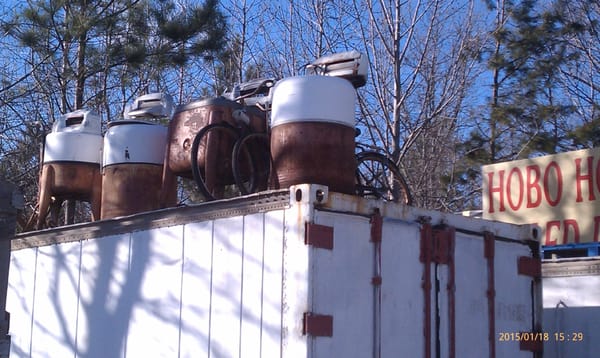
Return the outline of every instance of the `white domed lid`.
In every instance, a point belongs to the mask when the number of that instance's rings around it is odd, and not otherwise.
[[[273,89],[272,111],[271,116],[272,126],[296,122],[323,122],[340,124],[351,127],[355,127],[355,111],[356,93],[354,88],[350,82],[343,78],[323,76],[298,76],[286,78],[278,82]]]
[[[141,119],[152,120],[162,118],[166,118],[170,120],[173,114],[173,109],[174,109],[172,97],[165,93],[151,93],[137,97],[132,104],[126,106],[123,116],[126,119]]]
[[[78,111],[71,112],[64,115],[54,122],[52,132],[56,133],[61,132],[75,132],[101,135],[101,117],[94,112],[89,110],[76,110]]]

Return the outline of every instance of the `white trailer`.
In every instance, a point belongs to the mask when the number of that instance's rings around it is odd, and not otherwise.
[[[17,235],[12,244],[7,310],[11,313],[11,357],[410,357],[539,357],[543,344],[539,245],[532,235],[532,227],[497,223],[328,192],[327,187],[316,185],[297,185],[289,190],[266,192],[250,196]]]

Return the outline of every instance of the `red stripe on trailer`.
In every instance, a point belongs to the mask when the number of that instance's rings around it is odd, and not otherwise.
[[[489,232],[484,232],[484,256],[487,261],[487,267],[488,287],[487,291],[488,307],[488,323],[489,329],[488,333],[489,349],[489,358],[496,358],[496,347],[495,324],[495,265],[494,261],[495,255],[495,237],[493,233]]]
[[[381,248],[383,224],[383,219],[378,208],[375,208],[370,219],[370,240],[373,244],[374,252],[374,270],[371,282],[373,286],[374,302],[374,332],[373,340],[374,342],[373,357],[381,357],[381,349],[382,345],[381,338],[382,294],[381,286],[382,282],[382,255]]]
[[[449,350],[448,354],[449,358],[454,358],[456,353],[456,312],[455,308],[456,304],[455,295],[455,264],[454,260],[455,246],[455,228],[450,226],[443,225],[434,229],[433,234],[435,248],[434,257],[434,261],[439,264],[448,266],[448,280],[447,285],[448,307]]]
[[[422,285],[424,297],[424,327],[423,331],[424,337],[424,358],[431,358],[431,288],[432,290],[431,275],[432,249],[432,226],[428,223],[424,223],[421,229],[420,246],[420,260],[423,264],[423,268]]]
[[[382,234],[383,220],[381,215],[379,209],[376,208],[373,214],[370,219],[371,229],[371,242],[378,243],[382,241]]]

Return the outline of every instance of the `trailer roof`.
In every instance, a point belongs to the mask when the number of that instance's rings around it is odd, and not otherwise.
[[[459,231],[480,235],[484,232],[488,232],[501,240],[529,242],[537,241],[535,236],[537,227],[530,225],[517,225],[461,216],[454,214],[416,208],[401,204],[368,199],[352,195],[329,192],[327,187],[314,184],[300,184],[287,189],[267,191],[242,197],[164,209],[111,219],[65,226],[19,234],[12,240],[12,250],[17,250],[96,238],[162,227],[166,227],[196,222],[289,208],[294,203],[307,203],[319,210],[339,212],[355,215],[370,216],[376,209],[385,220],[397,220],[415,222],[429,222],[435,225],[441,224],[454,226]]]

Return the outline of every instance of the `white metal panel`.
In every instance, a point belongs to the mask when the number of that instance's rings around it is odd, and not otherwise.
[[[494,344],[497,356],[531,356],[531,352],[520,351],[517,341],[499,341],[500,332],[507,333],[528,332],[532,330],[533,315],[532,308],[531,277],[517,275],[517,257],[522,256],[529,256],[528,247],[515,243],[496,241],[494,262],[495,304],[495,332],[491,342],[489,338],[489,328],[490,320],[487,297],[488,283],[487,263],[484,254],[484,244],[482,236],[471,236],[457,232],[455,244],[455,302],[456,356],[489,356],[490,344]],[[441,355],[447,355],[450,343],[448,322],[449,315],[447,284],[449,275],[446,265],[438,265],[440,312],[441,322],[440,327]]]
[[[312,247],[309,254],[311,279],[310,292],[311,311],[316,314],[333,315],[333,337],[317,337],[313,339],[314,357],[367,357],[373,355],[374,325],[373,314],[374,310],[375,290],[371,282],[375,274],[374,261],[376,248],[370,240],[370,228],[369,219],[361,216],[329,213],[316,211],[314,221],[318,224],[333,227],[334,241],[333,250]]]
[[[76,334],[78,319],[78,293],[81,246],[80,242],[48,246],[39,248],[36,272],[34,304],[34,322],[32,328],[32,344],[31,357],[70,357],[75,356],[77,343]]]
[[[34,286],[36,270],[37,248],[29,250],[23,250],[12,253],[9,274],[9,285],[8,287],[6,309],[11,315],[10,329],[9,333],[11,337],[11,357],[30,357],[31,353],[31,338],[34,308]]]
[[[424,346],[424,295],[422,285],[423,264],[419,261],[420,243],[420,236],[419,225],[405,221],[384,219],[381,248],[382,260],[382,278],[381,327],[381,357],[396,357],[400,356],[413,357],[423,356]]]
[[[496,241],[495,255],[496,311],[496,331],[497,337],[496,351],[498,357],[510,356],[511,358],[520,357],[531,357],[533,353],[519,350],[520,341],[515,340],[499,342],[499,333],[532,332],[533,313],[532,290],[532,277],[518,274],[517,260],[521,256],[530,257],[531,253],[529,247],[508,242]]]
[[[289,188],[291,192],[299,194],[293,196],[295,200],[291,198],[291,208],[277,215],[270,215],[267,220],[267,227],[271,228],[267,237],[271,244],[265,243],[266,247],[273,251],[265,251],[265,255],[275,254],[276,249],[282,252],[280,266],[274,260],[269,262],[269,276],[271,277],[264,287],[274,287],[267,292],[277,292],[274,290],[281,289],[281,304],[272,304],[273,308],[268,308],[274,313],[277,309],[281,310],[281,334],[280,355],[276,355],[275,342],[271,338],[269,346],[274,356],[289,357],[311,357],[309,349],[309,339],[303,332],[302,320],[303,314],[310,311],[309,304],[309,282],[310,278],[309,267],[309,246],[305,244],[305,224],[311,221],[314,210],[312,204],[315,199],[316,188],[303,186]],[[285,222],[284,230],[277,230],[277,221]],[[279,240],[279,245],[270,247],[278,242],[277,236],[283,232],[283,241]],[[276,272],[281,272],[282,279],[278,284],[276,280]],[[276,322],[272,321],[268,326],[276,326]],[[274,293],[269,295],[275,303]],[[269,317],[266,311],[264,316]],[[267,302],[267,306],[272,305]]]
[[[178,355],[180,315],[183,239],[183,226],[174,226],[154,229],[147,231],[133,232],[131,238],[129,277],[140,282],[137,292],[132,292],[132,311],[126,346],[126,357],[174,357]]]
[[[566,307],[562,306],[557,308],[545,308],[543,316],[544,332],[548,334],[548,339],[544,344],[544,358],[589,357],[597,357],[600,349],[600,307],[596,306],[590,307]]]
[[[213,243],[213,265],[211,298],[210,343],[210,349],[211,355],[227,357],[239,356],[240,328],[241,284],[242,263],[241,259],[243,236],[243,217],[233,217],[215,221]]]
[[[212,260],[213,228],[213,221],[185,224],[184,239],[184,252],[181,313],[182,320],[181,325],[181,348],[180,357],[185,358],[209,357],[210,319]]]
[[[284,227],[281,223],[286,223],[287,218],[284,211],[273,211],[265,213],[263,277],[262,312],[261,329],[262,333],[261,340],[261,357],[280,357],[282,354],[282,343],[283,337],[287,334],[294,334],[288,330],[292,327],[282,325],[283,320],[282,311],[291,307],[285,306],[288,302],[283,292],[289,288],[283,286],[284,262],[283,253],[289,246],[284,248],[284,240],[287,246],[289,238],[284,237]],[[298,240],[298,236],[292,236],[291,240]],[[304,356],[301,352],[297,352],[300,356]],[[301,294],[301,292],[292,292],[295,294]],[[246,357],[251,358],[252,354]]]
[[[211,222],[187,224],[185,234],[184,275],[182,293],[182,316],[181,356],[197,357],[206,356],[233,357],[272,357],[281,355],[282,319],[282,267],[284,220],[283,210],[216,220]]]
[[[488,336],[489,326],[488,302],[487,298],[488,280],[487,261],[484,256],[484,241],[482,236],[469,236],[456,231],[454,263],[455,267],[455,303],[456,357],[482,357],[489,356],[490,348]],[[441,324],[442,337],[441,335],[442,346],[446,353],[441,355],[445,357],[449,348],[448,315],[448,293],[446,287],[448,280],[448,270],[446,264],[438,267],[444,278],[440,281],[440,294],[444,303],[441,315],[444,324]]]
[[[78,356],[91,358],[96,357],[124,357],[128,329],[135,299],[138,294],[141,281],[139,275],[129,275],[130,239],[130,234],[105,237],[98,240],[82,241],[82,255],[80,289],[79,316],[77,335],[77,346]]]
[[[244,223],[243,247],[242,278],[241,314],[240,331],[240,348],[241,356],[252,357],[261,357],[261,342],[262,302],[264,295],[270,292],[264,292],[263,285],[263,270],[265,243],[264,237],[265,223],[265,218],[264,214],[255,214],[245,217]]]
[[[586,275],[584,276],[552,277],[547,277],[543,278],[544,293],[543,294],[543,304],[544,308],[554,308],[561,302],[570,307],[600,306],[600,275]]]
[[[533,232],[538,227],[529,225],[517,225],[486,220],[470,218],[455,214],[429,210],[392,203],[385,203],[375,200],[365,200],[357,196],[337,193],[329,193],[327,198],[325,207],[332,210],[354,213],[358,215],[371,215],[374,208],[378,208],[383,217],[404,220],[408,222],[416,222],[423,218],[428,218],[433,225],[441,223],[467,231],[481,233],[488,231],[499,237],[509,238],[515,240],[520,240],[531,239]],[[309,187],[314,188],[315,184]]]
[[[457,357],[486,356],[490,354],[490,344],[494,344],[497,356],[531,356],[531,352],[519,351],[518,342],[500,342],[497,335],[501,332],[527,332],[532,330],[531,291],[531,278],[525,276],[517,277],[517,258],[520,254],[528,256],[527,247],[516,243],[495,241],[494,274],[495,293],[494,302],[495,306],[494,311],[495,331],[491,342],[489,337],[490,319],[487,292],[489,286],[487,261],[484,255],[484,242],[482,236],[474,236],[457,232],[455,243],[455,291],[455,353]],[[439,291],[438,295],[440,315],[440,351],[442,356],[447,356],[450,348],[449,293],[447,289],[450,274],[447,265],[437,265]]]

